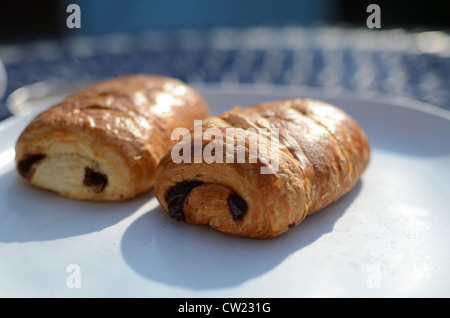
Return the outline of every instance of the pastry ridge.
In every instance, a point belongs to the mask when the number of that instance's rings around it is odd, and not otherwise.
[[[268,158],[277,158],[277,166],[273,174],[262,174],[260,168],[273,166],[272,162],[258,158],[257,162],[230,163],[210,162],[188,162],[174,163],[169,151],[159,163],[156,175],[155,194],[165,211],[169,213],[174,209],[183,214],[183,221],[195,224],[207,224],[217,230],[228,234],[262,239],[274,237],[290,230],[302,221],[306,216],[321,210],[347,193],[355,186],[370,161],[370,145],[366,135],[357,122],[342,110],[334,106],[318,100],[297,98],[265,102],[245,108],[237,107],[232,110],[205,120],[202,127],[203,133],[212,126],[222,131],[224,145],[229,137],[225,133],[227,128],[256,128],[256,131],[245,130],[240,132],[246,140],[244,147],[248,157],[253,134],[259,134],[257,145],[271,150],[267,154]],[[195,182],[180,198],[182,206],[167,205],[169,191],[179,184]],[[193,159],[195,137],[192,133],[189,142]],[[202,138],[201,143],[203,151],[212,141]],[[276,128],[279,138],[271,137]],[[235,156],[238,151],[237,145],[233,150]]]

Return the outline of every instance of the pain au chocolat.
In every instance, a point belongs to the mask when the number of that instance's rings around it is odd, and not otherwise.
[[[203,119],[209,115],[208,105],[200,95],[185,83],[173,78],[140,74],[115,78],[94,84],[70,96],[60,103],[42,112],[33,119],[21,134],[16,144],[16,164],[18,172],[29,183],[35,186],[54,191],[64,196],[76,199],[89,200],[120,201],[131,198],[153,187],[156,169],[160,160],[172,145],[171,134],[172,130],[179,126],[192,128],[195,119]]]
[[[357,122],[341,109],[321,101],[309,99],[289,99],[269,102],[245,108],[237,108],[203,121],[200,134],[191,133],[189,138],[183,138],[161,161],[156,174],[155,195],[165,210],[174,219],[195,224],[207,224],[216,230],[232,235],[256,238],[271,238],[286,232],[301,222],[305,217],[322,209],[340,198],[355,186],[369,163],[370,149],[367,137]],[[265,152],[252,153],[251,149],[266,149]],[[179,160],[180,150],[187,160]],[[245,155],[238,161],[239,152]],[[200,157],[198,150],[195,145],[200,145]],[[228,131],[233,131],[231,137]]]

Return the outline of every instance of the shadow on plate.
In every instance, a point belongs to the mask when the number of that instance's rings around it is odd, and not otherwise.
[[[17,174],[15,170],[11,170],[2,176],[2,183],[7,184],[6,191],[0,192],[0,242],[26,242],[54,240],[82,235],[100,231],[121,221],[136,211],[148,200],[153,197],[153,192],[145,194],[135,199],[125,202],[116,203],[102,202],[91,202],[68,199],[52,192],[36,188],[26,184]]]
[[[177,286],[197,290],[235,286],[269,272],[280,264],[290,255],[311,244],[325,234],[333,231],[334,224],[345,212],[360,192],[362,187],[361,180],[354,189],[344,197],[317,213],[307,217],[302,223],[283,235],[267,240],[259,240],[230,236],[214,230],[206,225],[193,225],[182,222],[176,222],[167,215],[160,206],[145,213],[134,221],[126,230],[122,238],[121,249],[123,257],[130,267],[145,278],[173,286]],[[302,271],[302,264],[298,263],[298,272]]]

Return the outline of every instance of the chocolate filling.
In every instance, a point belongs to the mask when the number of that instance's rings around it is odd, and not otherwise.
[[[247,212],[248,208],[248,206],[246,202],[243,198],[236,194],[231,194],[227,199],[228,205],[229,203],[230,210],[233,216],[233,220],[238,220],[245,216]]]
[[[101,173],[97,172],[87,167],[85,169],[85,175],[83,180],[83,184],[86,186],[90,187],[94,187],[94,192],[99,193],[103,192],[108,183],[108,181],[107,176]]]
[[[179,221],[184,221],[185,219],[183,208],[183,204],[186,197],[194,188],[203,184],[203,182],[199,181],[185,181],[179,183],[171,188],[166,198],[166,201],[168,205],[169,215]]]
[[[166,198],[166,202],[168,205],[169,215],[179,221],[185,221],[185,216],[183,210],[183,206],[185,199],[193,189],[199,186],[205,184],[200,181],[185,181],[179,183],[171,188]],[[233,220],[238,220],[244,217],[248,210],[248,206],[246,202],[243,198],[236,194],[232,194],[228,196],[227,201],[231,212],[233,216]]]
[[[46,157],[46,155],[42,154],[36,154],[34,155],[29,155],[18,163],[18,170],[21,176],[28,180],[31,180],[33,176],[36,169],[36,167],[39,161],[40,161]]]

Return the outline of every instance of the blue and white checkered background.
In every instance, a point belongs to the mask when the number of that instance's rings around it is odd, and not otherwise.
[[[76,81],[105,78],[134,73],[147,73],[168,75],[189,82],[203,82],[266,83],[329,88],[336,90],[364,91],[403,96],[426,102],[450,110],[450,36],[443,32],[408,32],[401,29],[382,30],[324,27],[287,27],[221,28],[205,31],[160,31],[137,33],[71,37],[60,40],[50,40],[0,46],[0,58],[4,63],[8,78],[5,96],[1,99],[0,120],[10,115],[5,105],[7,96],[22,86],[45,80],[54,80],[68,83]]]

